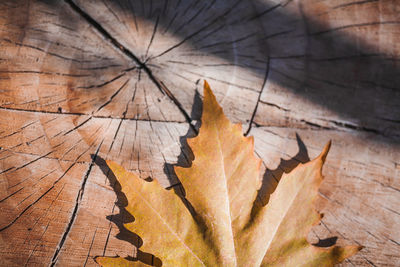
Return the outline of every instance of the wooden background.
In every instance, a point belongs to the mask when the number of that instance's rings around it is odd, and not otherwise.
[[[112,159],[145,178],[149,176],[159,180],[165,188],[177,184],[172,165],[188,166],[191,158],[183,139],[194,135],[199,126],[203,79],[207,79],[229,118],[244,125],[245,133],[255,136],[256,152],[264,162],[263,179],[279,178],[283,171],[288,171],[300,162],[316,156],[329,139],[334,143],[323,171],[326,178],[320,190],[321,197],[317,208],[326,215],[310,234],[310,243],[331,244],[338,236],[338,244],[360,244],[366,246],[361,252],[344,262],[343,266],[400,266],[400,2],[395,0],[206,0],[121,0],[117,1],[73,0],[1,0],[0,8],[0,266],[96,266],[93,257],[99,255],[135,255],[134,238],[121,228],[122,222],[132,219],[119,210],[125,200],[116,196],[103,159]]]

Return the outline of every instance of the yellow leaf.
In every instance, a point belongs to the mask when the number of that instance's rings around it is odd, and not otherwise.
[[[194,209],[194,216],[188,209],[181,198],[171,190],[165,190],[156,181],[147,182],[128,172],[114,162],[107,162],[120,184],[128,200],[127,210],[135,217],[135,221],[126,225],[127,229],[139,235],[144,240],[141,250],[152,253],[160,259],[163,266],[331,266],[356,253],[362,247],[356,246],[321,248],[309,244],[306,239],[311,227],[319,222],[321,218],[314,208],[314,203],[317,198],[318,190],[323,178],[321,171],[331,143],[326,146],[320,156],[305,164],[301,164],[288,174],[284,174],[266,206],[259,208],[255,206],[257,192],[260,187],[259,173],[261,160],[254,155],[254,137],[244,137],[241,125],[231,123],[226,117],[217,102],[207,82],[205,82],[202,124],[198,136],[187,141],[195,157],[190,168],[175,167],[175,171],[186,192],[186,199]],[[139,262],[117,257],[98,257],[95,261],[104,266],[137,266]]]

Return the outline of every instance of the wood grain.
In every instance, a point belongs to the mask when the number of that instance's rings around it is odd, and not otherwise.
[[[255,135],[256,151],[264,163],[263,179],[279,180],[281,173],[289,171],[300,162],[316,156],[328,140],[334,141],[324,170],[325,180],[320,191],[321,198],[317,208],[326,215],[310,234],[309,241],[323,245],[333,241],[327,237],[337,236],[340,244],[358,243],[366,247],[342,266],[400,266],[399,248],[400,206],[400,66],[400,3],[395,0],[272,1],[264,0],[187,1],[173,0],[53,1],[29,0],[5,1],[0,4],[0,266],[97,266],[92,257],[100,255],[136,256],[138,237],[123,230],[122,223],[133,219],[123,212],[124,198],[118,192],[118,187],[103,162],[109,158],[146,178],[158,179],[164,187],[180,188],[172,165],[189,166],[192,156],[183,139],[195,134],[199,126],[203,79],[207,79],[229,119],[244,124],[245,134]],[[263,188],[260,192],[266,202],[271,188]]]

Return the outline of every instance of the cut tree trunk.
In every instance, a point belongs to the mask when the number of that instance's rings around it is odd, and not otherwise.
[[[153,177],[166,187],[178,185],[172,165],[188,166],[192,157],[183,139],[195,135],[199,125],[203,79],[208,80],[229,119],[244,124],[245,134],[254,135],[256,152],[264,162],[263,180],[277,179],[298,164],[316,156],[328,140],[332,140],[333,146],[324,169],[325,180],[320,190],[321,197],[317,207],[325,215],[320,225],[314,227],[309,237],[310,242],[326,245],[337,235],[339,244],[360,244],[366,247],[362,251],[344,262],[342,266],[400,266],[400,2],[395,0],[334,0],[330,1],[308,0],[206,0],[122,0],[118,1],[70,0],[32,0],[20,1],[2,0],[0,7],[0,266],[96,266],[93,256],[134,256],[136,237],[124,232],[122,225],[130,217],[119,212],[124,200],[117,197],[114,181],[109,179],[103,160],[112,159],[144,178]]]

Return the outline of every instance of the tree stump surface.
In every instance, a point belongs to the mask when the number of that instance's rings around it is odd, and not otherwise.
[[[96,266],[93,256],[135,256],[134,236],[124,231],[122,224],[130,217],[121,212],[125,201],[116,195],[115,182],[110,179],[104,160],[112,159],[143,178],[154,177],[165,187],[178,186],[172,165],[189,166],[191,156],[184,139],[195,135],[199,126],[203,79],[209,82],[229,119],[243,124],[245,133],[254,136],[256,153],[264,161],[263,180],[278,179],[298,164],[318,155],[327,141],[332,140],[333,145],[324,168],[325,180],[322,185],[317,209],[325,214],[321,223],[313,228],[309,237],[310,242],[326,244],[338,237],[337,244],[359,244],[366,247],[341,265],[346,266],[400,266],[400,3],[395,0],[334,0],[330,1],[308,0],[226,0],[222,1],[172,0],[120,0],[110,1],[78,0],[3,0],[0,4],[0,266]]]

